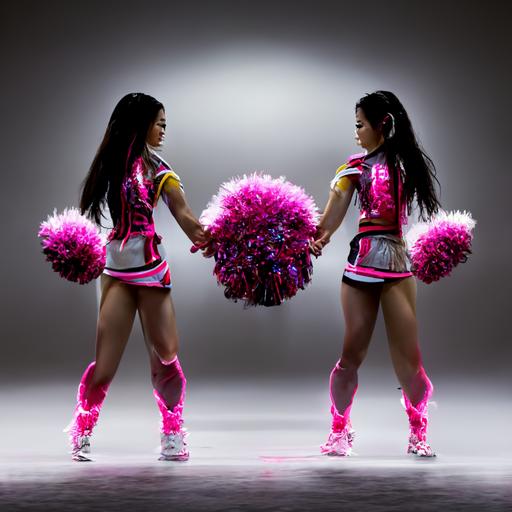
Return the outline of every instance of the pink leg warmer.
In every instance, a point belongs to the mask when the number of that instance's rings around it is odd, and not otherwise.
[[[351,427],[350,418],[350,412],[358,381],[357,376],[357,369],[354,367],[343,367],[340,360],[330,374],[330,395],[331,401],[332,427],[327,442],[320,447],[321,453],[326,455],[345,456],[351,455],[355,434]]]
[[[408,453],[418,453],[422,455],[432,456],[433,452],[427,442],[428,411],[428,402],[433,392],[433,386],[431,382],[428,378],[423,368],[421,368],[413,378],[409,386],[410,399],[404,391],[402,392],[403,396],[402,402],[406,410],[409,419],[410,431]]]
[[[152,381],[154,389],[154,395],[162,417],[161,430],[166,435],[180,432],[183,423],[182,414],[184,403],[186,384],[186,380],[177,357],[169,362],[162,361],[155,356],[151,360]]]
[[[70,439],[72,446],[76,446],[78,442],[78,438],[82,436],[90,436],[94,427],[97,423],[102,404],[106,396],[108,389],[108,385],[99,386],[94,388],[90,388],[90,384],[96,363],[94,360],[86,369],[82,377],[78,388],[77,397],[77,403],[72,421],[68,429]]]
[[[335,366],[330,375],[330,382],[331,412],[333,417],[332,432],[342,432],[349,420],[351,407],[358,385],[357,369],[353,368],[345,368],[341,366],[340,360]]]

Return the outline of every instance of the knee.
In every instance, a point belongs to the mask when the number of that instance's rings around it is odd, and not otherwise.
[[[171,362],[177,357],[178,353],[178,345],[177,341],[175,342],[161,341],[163,342],[153,342],[152,344],[154,353],[160,362],[165,365]]]
[[[155,347],[156,356],[163,365],[165,365],[170,363],[177,358],[177,349],[175,349],[164,347]]]

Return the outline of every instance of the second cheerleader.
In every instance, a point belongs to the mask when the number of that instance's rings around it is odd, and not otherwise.
[[[426,439],[427,421],[427,406],[433,387],[423,367],[418,338],[416,311],[416,282],[411,272],[402,229],[415,198],[422,217],[429,218],[438,211],[440,205],[435,192],[435,168],[430,158],[420,149],[407,113],[398,98],[389,91],[378,91],[364,97],[357,103],[355,113],[356,141],[366,152],[355,155],[344,165],[340,167],[331,183],[330,196],[319,225],[312,250],[318,256],[343,220],[353,195],[357,190],[360,210],[359,231],[350,244],[350,251],[342,280],[341,299],[345,322],[345,331],[342,353],[330,376],[332,428],[327,441],[321,448],[323,454],[339,456],[350,455],[355,435],[350,420],[350,411],[358,383],[358,370],[366,356],[379,309],[382,307],[393,366],[403,391],[403,401],[409,420],[410,430],[407,452],[428,458],[435,454]]]

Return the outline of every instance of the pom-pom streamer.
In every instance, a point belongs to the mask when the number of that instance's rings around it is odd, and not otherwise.
[[[315,232],[318,215],[313,199],[300,188],[286,181],[283,177],[274,180],[268,175],[254,173],[222,184],[218,194],[214,196],[201,216],[201,221],[209,230],[212,236],[215,261],[214,273],[219,283],[225,287],[224,294],[228,299],[244,301],[246,306],[253,305],[274,306],[293,296],[310,282],[312,273],[312,264],[309,252],[309,243]]]
[[[471,251],[473,232],[476,222],[468,211],[443,212],[436,215],[433,220],[427,223],[418,223],[412,226],[406,236],[412,264],[412,271],[417,278],[428,284],[438,280],[450,274],[455,266],[466,261]]]
[[[69,281],[85,284],[101,275],[105,266],[106,258],[106,248],[105,239],[95,224],[85,217],[75,208],[68,208],[58,215],[55,210],[53,215],[49,216],[47,220],[41,223],[38,235],[41,239],[42,248],[47,260],[51,263],[53,270]]]

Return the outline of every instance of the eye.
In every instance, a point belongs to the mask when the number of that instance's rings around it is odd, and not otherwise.
[[[362,123],[356,123],[356,129],[359,129],[363,127]]]

